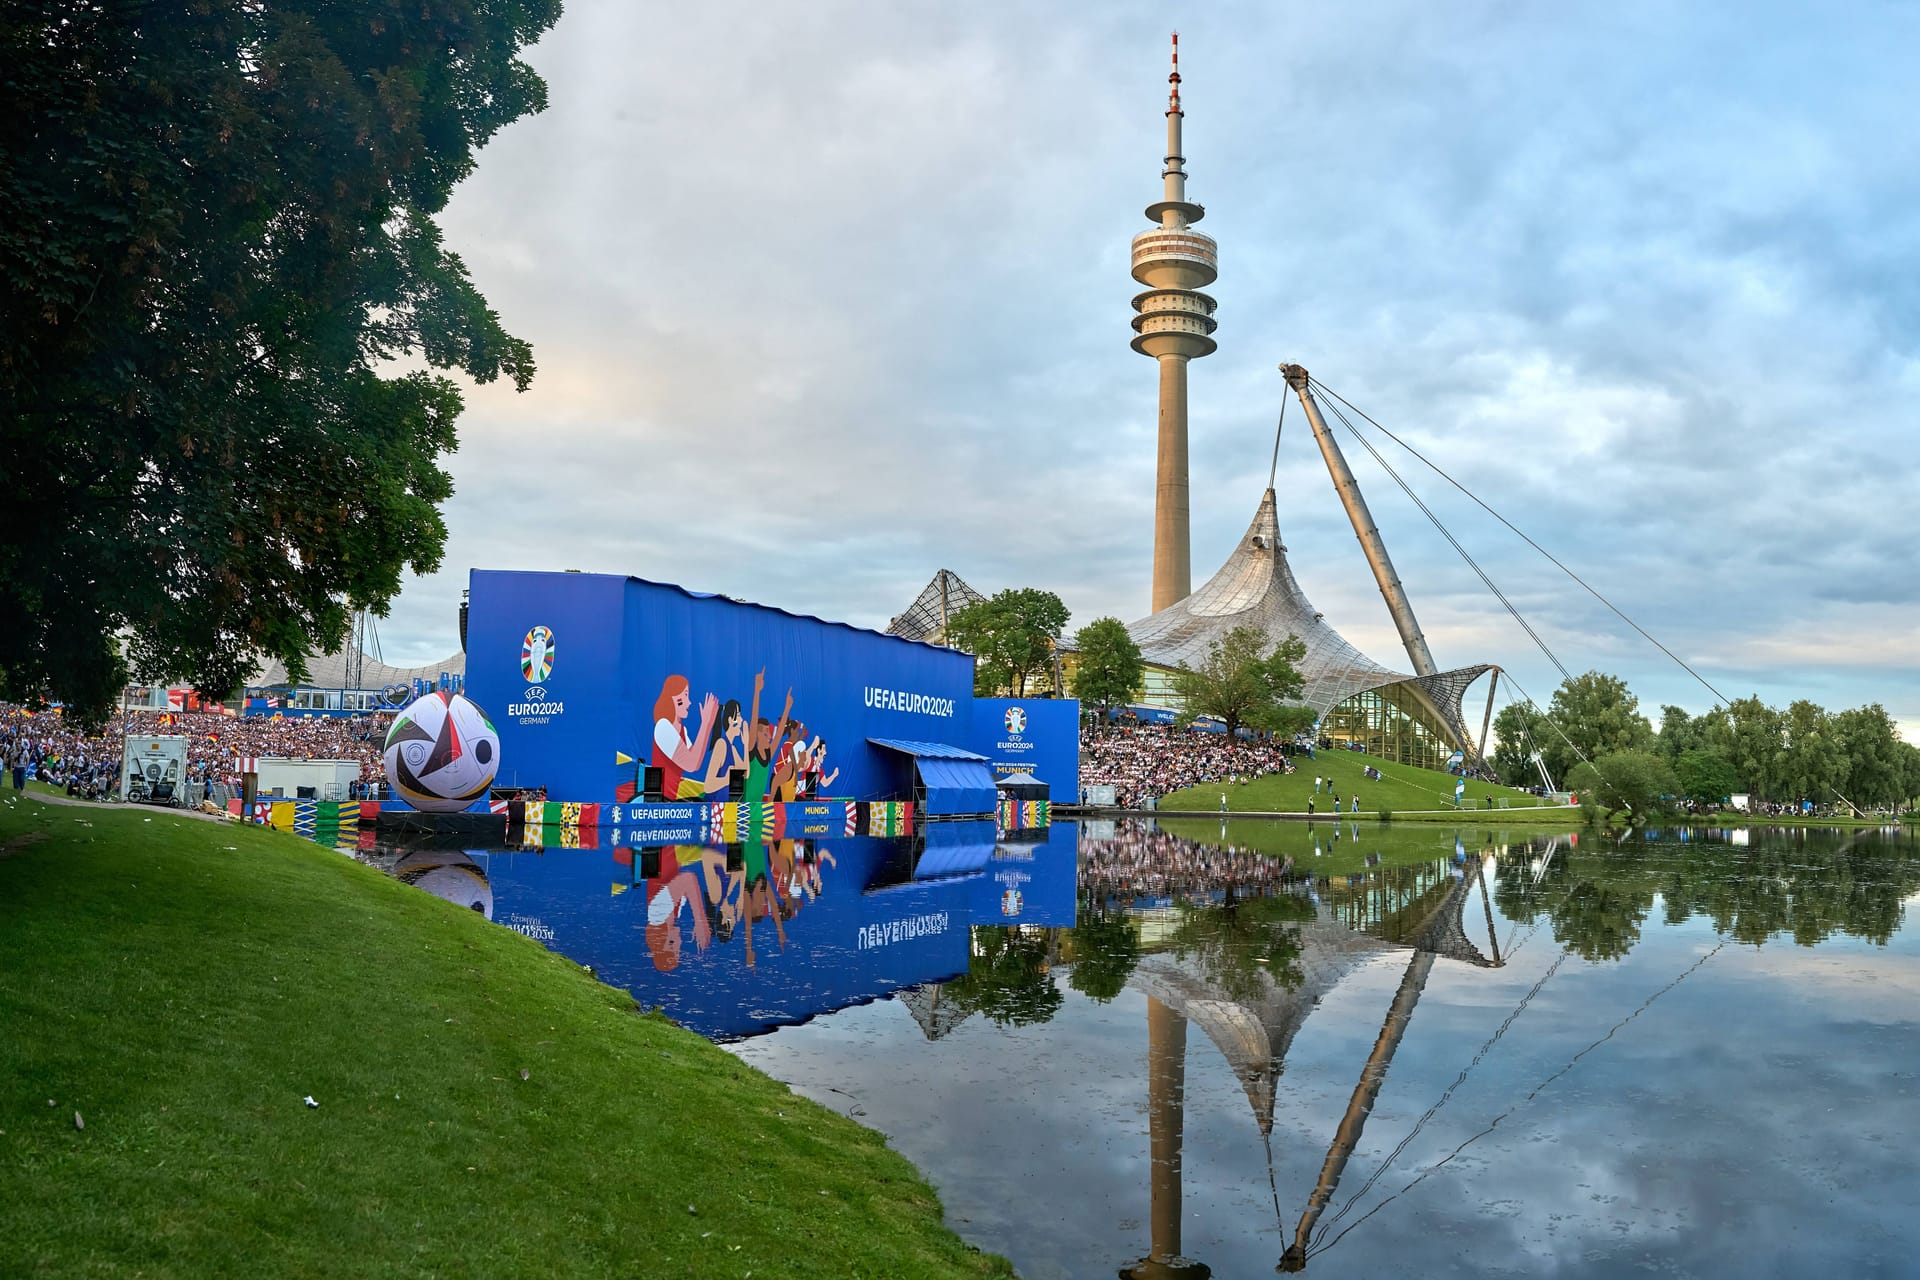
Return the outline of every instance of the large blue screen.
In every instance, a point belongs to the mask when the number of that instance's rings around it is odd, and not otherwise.
[[[1027,771],[1048,785],[1053,803],[1073,804],[1078,802],[1079,729],[1080,703],[1073,699],[1003,699],[981,698],[974,701],[972,750],[989,759],[996,780],[1014,772]]]

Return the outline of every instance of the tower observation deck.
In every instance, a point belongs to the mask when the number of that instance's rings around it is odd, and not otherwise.
[[[1188,455],[1187,361],[1214,352],[1215,299],[1200,290],[1217,279],[1217,242],[1192,228],[1204,215],[1204,207],[1187,199],[1182,138],[1183,117],[1178,66],[1178,33],[1173,34],[1163,199],[1146,207],[1145,216],[1156,225],[1132,239],[1132,277],[1147,288],[1135,297],[1132,348],[1159,361],[1158,433],[1152,607],[1156,613],[1191,593],[1190,509]]]

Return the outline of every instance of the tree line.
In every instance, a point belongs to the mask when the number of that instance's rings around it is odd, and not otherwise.
[[[1544,710],[1530,703],[1510,703],[1493,722],[1499,743],[1490,761],[1504,783],[1519,786],[1540,785],[1542,773],[1573,790],[1581,779],[1615,790],[1683,797],[1701,805],[1714,805],[1737,793],[1765,802],[1833,804],[1880,807],[1906,804],[1920,794],[1920,748],[1904,741],[1886,709],[1878,703],[1833,712],[1803,698],[1778,709],[1751,695],[1696,716],[1675,705],[1662,705],[1658,731],[1640,710],[1638,699],[1620,677],[1593,671],[1563,681]]]

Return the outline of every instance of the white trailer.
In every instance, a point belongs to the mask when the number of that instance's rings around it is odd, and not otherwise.
[[[359,779],[361,767],[358,761],[351,760],[259,757],[255,765],[257,797],[306,798],[322,800],[348,800],[350,786]]]
[[[135,802],[162,804],[180,804],[185,800],[184,787],[190,738],[184,735],[158,735],[147,737],[129,737],[123,740],[123,764],[120,792],[123,799]]]

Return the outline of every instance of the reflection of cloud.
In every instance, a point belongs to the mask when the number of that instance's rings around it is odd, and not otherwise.
[[[1909,1051],[1889,1038],[1877,996],[1856,1004],[1860,984],[1912,966],[1910,957],[1841,940],[1817,948],[1728,946],[1677,987],[1646,1001],[1713,946],[1713,932],[1697,923],[1651,931],[1623,962],[1566,962],[1333,1234],[1350,1225],[1505,1113],[1500,1125],[1311,1262],[1308,1274],[1334,1278],[1397,1274],[1443,1239],[1462,1274],[1547,1274],[1603,1280],[1633,1267],[1691,1276],[1821,1269],[1833,1275],[1875,1274],[1908,1246],[1896,1233],[1920,1180],[1896,1137],[1920,1128],[1920,1096],[1886,1086],[1889,1058]],[[948,1214],[970,1241],[1011,1256],[1024,1275],[1090,1274],[1088,1260],[1136,1257],[1149,1207],[1144,1002],[1133,990],[1102,1006],[1071,991],[1043,1034],[1002,1032],[975,1019],[930,1043],[887,1001],[733,1047],[743,1057],[832,1107],[852,1104],[939,1185]],[[1405,964],[1392,956],[1354,971],[1327,995],[1292,1044],[1279,1086],[1272,1150],[1282,1223],[1272,1227],[1265,1151],[1239,1082],[1207,1036],[1189,1026],[1186,1062],[1184,1248],[1223,1275],[1267,1274],[1306,1202]],[[1538,940],[1504,971],[1437,964],[1334,1202],[1336,1210],[1372,1176],[1552,963],[1550,943]],[[1542,1088],[1543,1083],[1642,1004],[1647,1009]],[[1060,1173],[1072,1174],[1071,1210],[1062,1211]],[[1905,984],[1885,1004],[1913,1001]]]
[[[478,912],[491,921],[493,917],[493,891],[485,871],[465,851],[449,849],[427,849],[404,854],[391,868],[391,874],[403,881],[463,908]]]
[[[1833,1018],[1892,1025],[1920,1023],[1920,974],[1905,956],[1879,949],[1857,951],[1848,946],[1810,950],[1786,945],[1782,942],[1761,948],[1746,959],[1744,968],[1802,999],[1821,1001]],[[1911,912],[1920,901],[1920,893],[1906,899],[1906,909]]]
[[[1542,24],[1500,5],[1447,10],[1393,0],[1312,18],[1242,1],[1186,15],[1189,169],[1222,248],[1220,351],[1192,372],[1195,571],[1204,577],[1240,533],[1264,480],[1283,358],[1296,359],[1464,478],[1683,654],[1719,653],[1723,689],[1852,705],[1877,698],[1920,719],[1920,675],[1911,664],[1823,649],[1834,607],[1874,605],[1874,635],[1913,633],[1920,601],[1903,512],[1920,464],[1907,445],[1920,325],[1908,263],[1920,231],[1920,167],[1884,121],[1903,117],[1914,12],[1863,8],[1808,26],[1784,6],[1581,10]],[[533,341],[541,373],[526,396],[495,385],[469,394],[445,570],[410,588],[382,634],[391,657],[444,655],[468,565],[629,570],[863,623],[884,623],[942,563],[981,586],[1044,584],[1061,590],[1079,618],[1144,612],[1152,498],[1153,367],[1128,350],[1126,244],[1158,189],[1165,13],[1138,0],[1068,17],[1002,1],[946,8],[721,3],[660,14],[604,1],[574,5],[534,53],[553,105],[494,140],[446,213],[447,234],[511,329]],[[1417,466],[1407,474],[1573,667],[1621,670],[1649,702],[1704,706],[1705,693]],[[1367,458],[1349,448],[1443,664],[1488,658],[1544,692],[1550,670]],[[1383,661],[1398,648],[1312,448],[1294,426],[1281,448],[1282,524],[1309,595]],[[1730,648],[1725,636],[1793,634],[1814,648]],[[1827,91],[1787,92],[1808,65]]]

